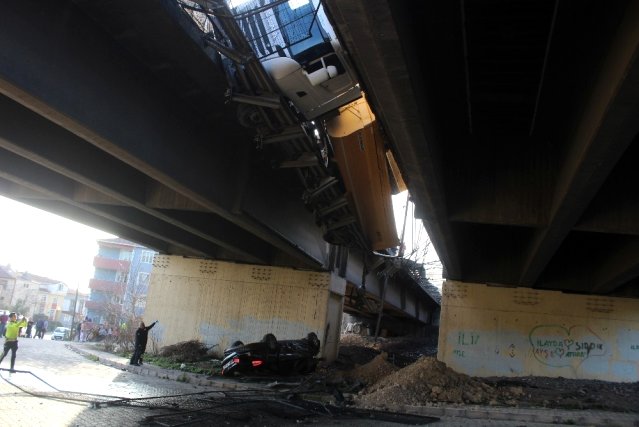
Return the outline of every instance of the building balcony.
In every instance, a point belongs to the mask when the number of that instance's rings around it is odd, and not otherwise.
[[[106,258],[99,256],[94,257],[93,265],[94,267],[107,270],[124,271],[129,271],[130,267],[130,261],[117,259]]]
[[[123,295],[125,291],[126,287],[126,283],[114,282],[106,280],[91,279],[89,284],[89,288],[94,291],[117,295]]]
[[[103,310],[105,307],[105,302],[101,301],[92,301],[88,300],[90,301],[86,301],[85,307],[89,310]]]

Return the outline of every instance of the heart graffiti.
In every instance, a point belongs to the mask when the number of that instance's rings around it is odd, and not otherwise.
[[[538,325],[532,329],[529,335],[529,339],[532,349],[534,357],[542,364],[555,367],[578,366],[590,357],[597,356],[602,356],[606,354],[605,344],[601,338],[586,326],[580,325],[575,325],[568,328],[561,325]]]

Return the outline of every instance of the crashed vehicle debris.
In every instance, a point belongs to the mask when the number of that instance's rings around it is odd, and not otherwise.
[[[273,334],[266,334],[260,342],[245,344],[240,341],[234,342],[232,346],[225,350],[222,365],[222,376],[232,376],[238,373],[254,373],[268,371],[282,375],[299,374],[309,373],[314,371],[320,359],[316,357],[320,349],[320,341],[316,334],[312,332],[305,338],[294,340],[277,340]]]

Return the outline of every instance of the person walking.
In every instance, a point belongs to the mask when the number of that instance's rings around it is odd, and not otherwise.
[[[4,337],[4,335],[7,323],[9,318],[8,314],[5,314],[8,312],[3,311],[1,315],[0,313],[0,336]]]
[[[44,318],[43,327],[40,334],[39,338],[42,339],[43,339],[46,332],[47,332],[48,326],[48,320]]]
[[[155,326],[158,322],[157,320],[147,327],[144,322],[140,322],[140,327],[136,330],[135,339],[135,343],[134,352],[132,356],[130,361],[130,365],[140,366],[144,363],[142,357],[145,352],[148,338],[148,331]]]
[[[31,319],[27,323],[26,334],[26,338],[32,338],[32,330],[34,323]]]
[[[21,320],[17,322],[17,316],[15,312],[9,314],[9,321],[6,326],[4,349],[1,357],[0,358],[0,365],[10,350],[12,353],[11,355],[10,372],[14,372],[15,363],[18,346],[18,337],[20,329],[27,326],[27,319],[23,316]]]
[[[35,333],[35,338],[39,338],[42,330],[43,329],[44,321],[43,319],[40,319],[36,321],[35,328],[36,332]]]

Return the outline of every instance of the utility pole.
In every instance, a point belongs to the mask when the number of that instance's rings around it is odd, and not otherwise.
[[[76,291],[75,299],[74,302],[72,318],[70,336],[72,336],[75,331],[75,322],[77,306],[79,291],[79,284],[77,284]]]

